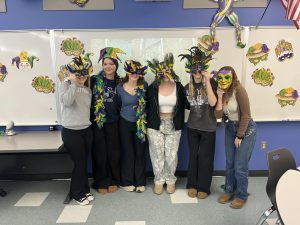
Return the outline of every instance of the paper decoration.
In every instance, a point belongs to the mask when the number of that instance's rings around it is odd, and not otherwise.
[[[71,0],[69,1],[73,4],[75,4],[80,7],[85,7],[85,6],[88,2],[90,0]]]
[[[63,51],[66,55],[71,56],[79,56],[85,52],[84,48],[84,44],[78,39],[75,37],[71,38],[67,38],[67,39],[62,41],[60,50]]]
[[[261,61],[266,61],[268,56],[269,50],[269,49],[266,44],[258,43],[249,48],[247,53],[246,56],[250,62],[256,65]]]
[[[295,104],[299,96],[297,90],[296,90],[291,87],[287,88],[285,88],[281,90],[280,91],[276,96],[277,100],[278,98],[278,102],[281,106],[282,107],[286,107],[284,106],[290,105],[295,106]]]
[[[12,66],[16,64],[17,68],[21,70],[27,71],[33,68],[33,64],[34,60],[39,61],[39,58],[35,56],[29,56],[28,53],[29,52],[23,51],[21,52],[20,52],[19,56],[14,57],[12,60]]]
[[[36,91],[46,93],[46,94],[53,93],[55,92],[55,88],[54,90],[55,85],[53,81],[47,76],[36,76],[32,81],[32,85],[35,89]]]
[[[260,68],[262,69],[257,69],[253,72],[252,77],[252,78],[256,84],[263,86],[271,86],[273,85],[273,81],[275,78],[270,70],[271,69]]]
[[[213,43],[210,35],[202,35],[204,36],[200,37],[197,39],[198,43],[197,47],[207,55],[211,54],[212,55],[219,51],[219,43],[215,37],[215,39]]]
[[[210,27],[210,33],[212,41],[212,44],[214,44],[215,40],[215,31],[217,26],[222,22],[225,17],[227,17],[230,23],[234,26],[236,30],[237,46],[244,49],[245,45],[241,40],[241,27],[239,22],[238,15],[234,12],[233,8],[234,0],[218,0],[219,8],[219,9],[214,17]]]
[[[293,57],[294,55],[293,48],[291,43],[284,40],[280,40],[278,44],[275,49],[276,56],[279,61],[281,62],[285,60],[285,59],[289,59]]]
[[[0,81],[4,82],[4,80],[6,76],[8,73],[6,67],[6,66],[1,63],[0,64]]]

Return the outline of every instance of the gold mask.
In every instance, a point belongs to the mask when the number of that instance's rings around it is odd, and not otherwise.
[[[233,80],[233,76],[231,72],[232,71],[223,70],[219,72],[217,77],[218,87],[219,89],[226,90],[231,86]]]

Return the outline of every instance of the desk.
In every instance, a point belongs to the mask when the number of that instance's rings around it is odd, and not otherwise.
[[[300,206],[300,171],[294,170],[287,170],[282,176],[279,180],[276,189],[276,197],[277,209],[280,214],[282,220],[285,225],[299,225],[300,215],[299,216]]]
[[[51,151],[55,152],[59,151],[63,143],[61,137],[61,131],[27,131],[25,132],[19,132],[13,136],[0,136],[0,154],[5,153],[15,153],[36,152],[51,152]]]

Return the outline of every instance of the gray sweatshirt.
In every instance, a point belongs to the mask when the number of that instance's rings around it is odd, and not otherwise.
[[[78,130],[84,129],[90,126],[91,122],[90,121],[90,116],[91,98],[92,96],[90,88],[86,87],[87,86],[81,87],[77,86],[76,84],[69,81],[65,81],[60,85],[59,94],[60,103],[62,104],[62,113],[61,111],[62,119],[62,126],[69,129]]]

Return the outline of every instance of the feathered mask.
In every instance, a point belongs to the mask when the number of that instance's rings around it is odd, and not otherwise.
[[[142,66],[139,62],[131,60],[126,60],[124,66],[124,70],[125,70],[127,74],[136,74],[142,77],[147,73],[148,66]]]
[[[74,57],[70,63],[66,64],[66,67],[70,73],[74,73],[75,75],[79,77],[82,76],[87,76],[91,74],[93,72],[91,60],[90,62],[89,57],[90,53],[83,58],[81,56],[77,57]]]
[[[107,47],[105,48],[104,48],[100,50],[100,54],[99,58],[98,63],[103,59],[106,58],[110,58],[118,60],[119,62],[123,62],[120,59],[117,55],[117,53],[123,54],[127,54],[119,48]]]
[[[198,71],[204,71],[208,69],[209,67],[209,63],[212,59],[212,55],[211,54],[207,55],[196,46],[195,46],[188,50],[191,53],[189,54],[181,54],[177,57],[181,57],[181,61],[186,58],[187,60],[185,67],[185,70],[187,73],[194,74]]]
[[[170,80],[174,80],[173,74],[174,74],[173,70],[174,62],[174,58],[172,53],[167,53],[164,58],[164,61],[160,62],[156,59],[154,59],[151,61],[147,60],[148,65],[153,73],[156,75],[157,79],[163,79],[164,76],[169,78]]]

